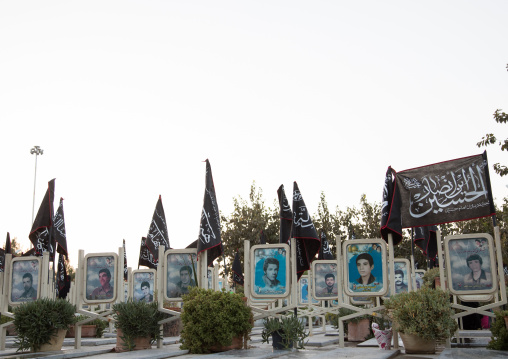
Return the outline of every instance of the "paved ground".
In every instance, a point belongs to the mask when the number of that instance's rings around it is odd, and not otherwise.
[[[389,359],[393,358],[402,359],[501,359],[508,359],[508,352],[493,351],[485,349],[485,341],[477,340],[470,340],[468,345],[473,346],[468,348],[456,348],[446,349],[443,345],[438,345],[436,354],[430,355],[415,355],[405,354],[402,344],[399,349],[383,350],[379,349],[374,338],[362,343],[346,343],[344,348],[339,347],[339,340],[331,326],[327,333],[317,333],[310,337],[305,349],[296,351],[274,351],[270,344],[262,344],[258,333],[260,328],[254,329],[249,349],[231,351],[213,354],[207,354],[205,358],[216,359],[242,358],[263,359],[279,358],[284,359],[329,359],[333,358],[364,359]],[[15,358],[47,358],[56,359],[73,358],[114,359],[123,358],[158,359],[167,358],[190,359],[203,358],[203,355],[190,354],[186,351],[180,350],[178,341],[180,337],[173,337],[165,338],[163,348],[158,349],[154,345],[153,349],[124,353],[115,353],[116,338],[82,339],[82,349],[74,349],[74,339],[66,339],[62,351],[43,354],[16,353],[13,337],[7,337],[6,345],[7,350],[0,354],[0,359]]]

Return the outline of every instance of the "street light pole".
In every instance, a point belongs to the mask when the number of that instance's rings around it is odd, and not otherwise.
[[[36,183],[37,163],[37,156],[43,154],[43,149],[40,148],[40,146],[34,146],[30,151],[31,154],[35,154],[36,155],[35,160],[35,165],[34,184],[33,200],[32,215],[32,223],[30,224],[33,224],[34,219],[34,215],[35,195]]]

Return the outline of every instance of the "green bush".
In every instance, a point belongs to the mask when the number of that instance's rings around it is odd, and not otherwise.
[[[310,335],[304,331],[305,328],[303,322],[293,315],[292,315],[279,318],[268,318],[264,320],[264,328],[261,334],[262,336],[263,343],[269,343],[269,339],[275,331],[281,336],[283,345],[287,349],[291,347],[293,343],[296,343],[296,349],[304,349],[304,339]]]
[[[75,315],[76,307],[63,299],[51,299],[43,298],[35,301],[26,302],[14,309],[14,313],[15,317],[14,322],[18,336],[16,342],[19,346],[18,351],[28,350],[32,349],[36,351],[44,344],[49,343],[52,336],[56,336],[59,329],[63,329],[68,330],[70,326],[75,323],[76,319]]]
[[[181,317],[183,326],[180,337],[182,341],[181,349],[187,349],[192,353],[205,353],[209,352],[211,348],[217,345],[224,346],[230,346],[234,337],[243,336],[244,338],[248,336],[253,326],[253,317],[251,309],[246,304],[243,300],[241,294],[220,291],[207,290],[195,287],[190,290],[189,294],[183,295],[183,308]]]
[[[396,323],[398,331],[405,334],[413,334],[427,340],[444,340],[450,338],[458,328],[455,319],[453,319],[454,312],[451,307],[449,293],[439,289],[434,289],[425,287],[417,291],[400,293],[390,297],[384,303],[388,316]]]
[[[148,303],[141,301],[134,301],[130,298],[128,302],[118,303],[113,305],[115,324],[115,328],[122,330],[122,338],[126,346],[125,349],[130,351],[135,348],[134,339],[140,337],[150,337],[150,343],[162,338],[160,326],[158,322],[168,316],[159,311],[157,302]]]
[[[487,344],[487,349],[500,350],[508,350],[508,330],[507,330],[504,318],[506,316],[508,316],[508,310],[504,310],[506,311],[496,312],[496,317],[492,324],[490,329],[492,334],[491,341]]]

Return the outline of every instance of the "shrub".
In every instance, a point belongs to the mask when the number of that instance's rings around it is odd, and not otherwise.
[[[508,316],[508,310],[496,312],[496,316],[495,320],[492,324],[490,329],[492,334],[491,341],[487,344],[487,349],[500,350],[508,350],[508,330],[507,330],[504,318],[506,316]]]

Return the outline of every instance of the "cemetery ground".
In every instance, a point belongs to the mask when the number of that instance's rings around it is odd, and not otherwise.
[[[304,349],[290,351],[282,350],[273,350],[271,344],[262,343],[260,334],[262,327],[255,327],[251,333],[250,349],[234,350],[211,354],[190,354],[185,350],[180,349],[179,337],[164,337],[163,348],[157,348],[155,344],[152,349],[128,352],[116,353],[114,349],[116,345],[116,334],[105,332],[103,338],[82,338],[80,349],[74,349],[74,338],[66,338],[62,350],[57,352],[37,353],[16,353],[15,337],[8,336],[6,342],[6,350],[0,354],[0,359],[17,358],[49,358],[53,359],[78,358],[111,359],[118,358],[133,358],[149,359],[176,358],[180,359],[213,358],[220,359],[237,358],[262,359],[281,358],[296,359],[300,358],[313,359],[347,358],[354,359],[389,359],[393,358],[402,359],[470,359],[493,359],[508,358],[508,352],[489,350],[485,348],[489,340],[489,331],[483,330],[478,337],[469,339],[462,344],[458,345],[452,341],[451,348],[446,348],[444,343],[438,343],[435,354],[406,354],[399,338],[399,349],[380,350],[374,338],[361,342],[345,342],[345,347],[340,349],[337,330],[327,324],[326,332],[317,331],[310,337]]]

